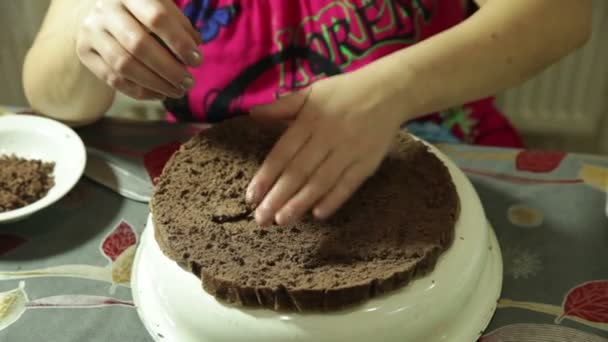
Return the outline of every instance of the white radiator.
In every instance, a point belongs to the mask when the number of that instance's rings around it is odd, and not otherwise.
[[[530,145],[548,148],[587,151],[591,152],[608,151],[608,40],[608,0],[594,0],[593,17],[593,34],[585,47],[575,52],[537,77],[514,89],[507,91],[499,97],[499,105],[505,113],[520,130]]]

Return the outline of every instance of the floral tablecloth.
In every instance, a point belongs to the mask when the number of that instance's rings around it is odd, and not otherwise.
[[[486,213],[496,232],[503,252],[504,264],[504,285],[496,314],[480,341],[608,342],[608,221],[606,209],[608,182],[608,158],[597,156],[473,147],[461,145],[440,145],[441,149],[458,164],[471,179],[482,200]],[[151,341],[135,310],[129,286],[131,265],[138,240],[148,216],[148,205],[126,199],[84,177],[68,196],[52,207],[22,222],[0,226],[0,341]],[[79,132],[86,144],[112,154],[127,168],[144,176],[157,174],[164,161],[179,143],[200,130],[202,126],[127,123],[107,120]]]

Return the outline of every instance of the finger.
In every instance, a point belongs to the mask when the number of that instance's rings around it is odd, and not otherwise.
[[[90,70],[99,78],[103,80],[111,87],[130,97],[141,100],[148,99],[153,99],[164,100],[165,96],[156,92],[144,88],[116,74],[100,55],[93,51],[91,51],[85,54],[83,59],[86,66]]]
[[[332,190],[317,204],[313,210],[313,215],[318,219],[325,219],[329,217],[340,207],[347,201],[366,179],[369,175],[368,169],[360,163],[355,163],[346,170]]]
[[[175,98],[179,98],[184,95],[184,91],[172,85],[160,77],[134,57],[126,50],[108,33],[104,32],[99,34],[103,37],[100,38],[101,43],[95,44],[97,51],[114,72],[122,77],[127,79],[137,84],[142,87],[164,95]]]
[[[271,223],[276,214],[297,191],[303,186],[329,153],[324,137],[317,134],[312,137],[297,153],[297,154],[287,166],[257,209],[255,217],[258,222],[263,225]],[[281,221],[277,220],[277,224],[285,224],[288,220],[282,216]]]
[[[127,51],[150,69],[172,85],[184,91],[188,91],[194,84],[194,80],[185,67],[172,57],[170,53],[164,48],[149,34],[145,31],[141,25],[131,14],[124,10],[108,18],[106,23],[109,33],[119,42],[123,49]]]
[[[201,33],[186,19],[187,23],[185,26],[190,35],[198,45],[202,45],[204,43],[202,37]],[[202,54],[201,56],[201,63],[202,61]],[[185,18],[185,16],[181,15]]]
[[[163,2],[185,28],[193,40],[199,45],[203,44],[202,36],[193,25],[190,21],[178,7],[176,3],[172,1],[163,0]]]
[[[165,2],[157,0],[150,0],[146,1],[136,0],[123,0],[123,4],[133,16],[153,33],[162,39],[173,53],[185,64],[197,67],[202,59],[198,48],[197,41],[192,38],[191,34],[180,21],[183,15],[176,15],[172,7]]]
[[[166,96],[164,95],[143,87],[127,79],[123,79],[121,88],[116,88],[126,95],[134,99],[141,100],[149,100],[153,99],[162,100],[166,99]]]
[[[312,88],[306,88],[308,89],[287,94],[276,101],[272,103],[253,107],[250,111],[250,115],[255,119],[264,121],[269,120],[293,120],[301,110],[306,102]]]
[[[258,204],[274,184],[278,177],[304,144],[305,144],[312,134],[308,124],[302,120],[298,120],[288,128],[275,145],[250,183],[247,190],[246,198],[249,203]]]
[[[141,88],[146,89],[145,93],[151,92],[160,94],[164,97],[168,97],[181,98],[184,94],[184,90],[175,87],[160,77],[132,56],[117,42],[106,32],[99,34],[103,36],[96,45],[96,51],[104,61],[110,70],[120,78],[127,80]]]
[[[277,214],[276,221],[280,224],[285,225],[297,221],[309,210],[323,198],[330,190],[334,188],[339,179],[340,175],[351,165],[353,158],[352,153],[346,151],[335,151],[331,152],[324,162],[317,169],[309,180],[296,195],[291,198],[288,202]]]

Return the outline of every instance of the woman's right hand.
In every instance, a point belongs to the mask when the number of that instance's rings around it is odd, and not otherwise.
[[[194,29],[189,21],[171,0],[97,0],[92,10],[84,19],[77,35],[76,47],[79,59],[90,71],[113,88],[131,97],[138,99],[163,99],[167,97],[180,98],[194,85],[194,79],[185,66],[195,67],[201,64],[202,58],[198,45],[202,42],[199,33]],[[157,36],[167,45],[166,49],[153,35]]]

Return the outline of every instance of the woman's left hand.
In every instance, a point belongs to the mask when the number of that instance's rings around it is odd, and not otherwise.
[[[284,225],[297,221],[310,209],[317,219],[326,219],[343,205],[365,180],[373,174],[387,153],[404,119],[402,114],[381,97],[387,92],[369,90],[364,85],[368,82],[362,82],[350,74],[344,74],[319,81],[307,89],[293,93],[271,104],[254,108],[250,113],[254,118],[292,121],[290,125],[273,148],[249,185],[246,195],[248,202],[258,204],[254,218],[261,225],[277,224]]]

